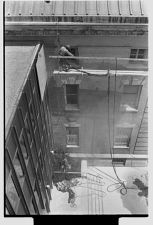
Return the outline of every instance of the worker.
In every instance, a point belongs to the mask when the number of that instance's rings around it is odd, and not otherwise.
[[[71,67],[71,60],[66,58],[61,58],[59,61],[60,70],[68,71]],[[66,46],[61,46],[61,47],[58,54],[60,55],[58,56],[69,56],[73,57],[74,56],[71,52],[71,48],[70,45],[64,45]]]

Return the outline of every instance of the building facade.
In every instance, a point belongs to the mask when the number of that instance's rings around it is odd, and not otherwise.
[[[6,214],[15,215],[28,215],[41,214],[46,212],[50,212],[50,208],[49,203],[51,199],[51,194],[50,190],[52,187],[52,162],[50,154],[50,151],[53,145],[51,130],[51,123],[48,108],[48,100],[46,85],[44,60],[43,47],[41,44],[27,46],[18,44],[12,45],[7,44],[5,47],[5,104],[5,185],[6,191],[5,196]],[[41,89],[40,86],[40,81],[41,83]]]
[[[109,166],[113,163],[117,166],[147,166],[148,136],[147,120],[148,116],[147,95],[147,82],[148,68],[147,64],[148,46],[148,19],[143,1],[69,1],[13,2],[5,1],[5,39],[6,43],[19,43],[30,44],[39,42],[43,43],[47,77],[47,85],[45,91],[48,96],[46,105],[47,109],[48,120],[52,120],[52,125],[47,123],[51,128],[54,141],[52,150],[69,152],[70,156],[78,160],[87,159],[89,165],[95,165]],[[79,69],[72,69],[67,72],[59,70],[59,64],[58,51],[60,46],[69,44],[75,56],[73,63],[79,65]]]

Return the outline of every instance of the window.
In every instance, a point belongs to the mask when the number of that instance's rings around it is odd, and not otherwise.
[[[36,124],[34,115],[34,111],[32,103],[31,103],[29,107],[30,111],[30,115],[33,128],[34,130],[36,126]]]
[[[125,166],[126,162],[126,159],[124,158],[113,158],[112,161],[113,163],[119,166],[119,165],[124,166]]]
[[[78,55],[79,57],[79,54],[78,47],[71,47],[71,52],[73,55],[77,57]],[[78,68],[79,64],[79,59],[71,59],[72,65],[73,66],[75,67],[76,65]]]
[[[35,178],[35,173],[33,169],[30,161],[29,162],[27,166],[27,170],[30,180],[32,187],[34,183],[36,176]]]
[[[76,56],[79,56],[78,47],[72,47],[71,45],[71,53]]]
[[[20,137],[20,143],[21,149],[25,162],[26,164],[27,162],[29,157],[28,153],[27,148],[23,134],[23,132]]]
[[[115,135],[115,146],[122,147],[120,146],[125,147],[129,147],[130,140],[132,131],[132,128],[130,127],[131,128],[127,127],[117,127]]]
[[[9,176],[11,170],[9,164],[7,160],[5,160],[5,179],[7,180]]]
[[[29,146],[31,144],[32,140],[32,134],[30,132],[30,123],[29,118],[27,113],[24,123],[25,123],[25,125],[26,131],[29,143]]]
[[[130,56],[130,58],[135,59],[143,59],[147,58],[147,49],[131,49]]]
[[[79,146],[79,127],[66,127],[66,131],[67,141],[66,139],[67,143],[67,147],[75,147]]]
[[[66,84],[66,104],[70,106],[72,106],[72,108],[78,108],[78,95],[79,85],[77,84]]]
[[[124,85],[121,101],[121,109],[122,111],[133,112],[131,111],[136,112],[139,104],[140,95],[141,93],[142,85]]]
[[[35,205],[34,202],[33,197],[30,204],[30,214],[33,215],[37,214],[37,210]]]
[[[14,168],[16,172],[16,174],[20,183],[21,186],[21,188],[24,180],[24,173],[22,169],[19,157],[18,152],[14,160],[13,165],[14,163]]]
[[[11,159],[13,160],[14,157],[16,152],[17,146],[17,145],[14,138],[14,130],[13,126],[10,130],[8,137],[6,141],[6,148],[8,149]]]
[[[7,179],[6,192],[7,196],[11,204],[11,205],[15,212],[17,211],[17,209],[19,201],[19,196],[16,190],[16,188],[13,181],[12,177],[10,174],[8,181]]]
[[[44,167],[43,164],[43,160],[41,150],[40,151],[39,157],[41,169],[42,171]]]
[[[9,215],[9,213],[6,207],[5,210],[5,214],[8,215]]]
[[[34,194],[37,205],[39,204],[39,193],[37,183],[35,182],[34,190]]]

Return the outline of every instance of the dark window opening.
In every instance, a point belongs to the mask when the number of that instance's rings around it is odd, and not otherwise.
[[[130,58],[136,58],[137,53],[137,49],[131,49]]]
[[[130,56],[130,58],[135,59],[144,59],[148,58],[147,55],[147,49],[131,49]]]
[[[78,105],[78,95],[79,85],[77,84],[67,84],[66,87],[66,98],[67,104]]]
[[[79,59],[72,59],[70,60],[72,67],[78,67],[76,68],[80,67],[80,64]],[[79,55],[78,47],[74,47],[72,45],[70,51],[74,56],[78,57]]]
[[[114,164],[121,165],[125,166],[126,162],[126,159],[124,158],[115,158],[113,159],[112,160],[112,161]]]
[[[143,59],[145,58],[145,54],[146,50],[144,49],[139,49],[138,52],[138,57],[136,58]]]

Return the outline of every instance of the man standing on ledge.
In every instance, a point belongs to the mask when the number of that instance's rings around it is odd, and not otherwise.
[[[60,68],[59,68],[61,72],[61,70],[68,71],[71,67],[71,63],[70,65],[71,59],[67,58],[69,59],[65,58],[61,58],[60,60],[59,58],[59,64]],[[65,45],[67,46],[62,46],[59,50],[59,56],[69,56],[73,57],[74,56],[71,52],[71,48],[70,45]]]

